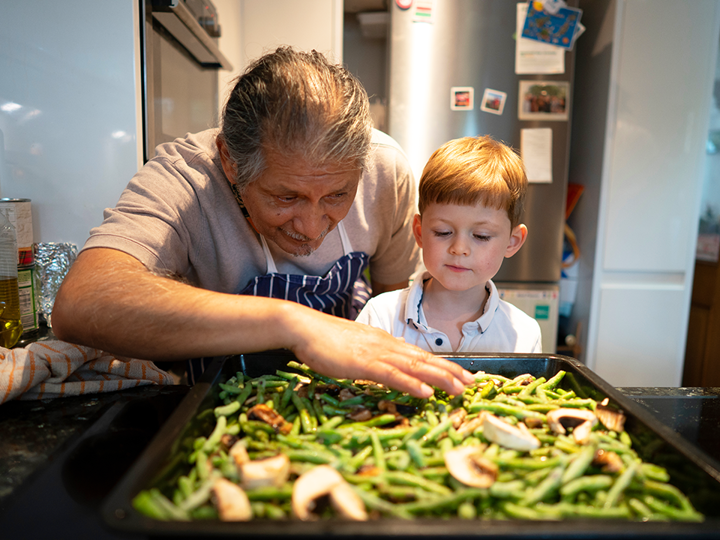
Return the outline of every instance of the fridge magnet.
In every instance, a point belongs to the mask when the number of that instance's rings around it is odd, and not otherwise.
[[[500,115],[502,114],[507,96],[505,92],[485,88],[481,104],[481,110],[490,113]]]
[[[535,120],[558,121],[568,120],[568,112],[569,82],[561,81],[542,81],[526,80],[519,83],[519,94],[518,119],[523,120]]]
[[[396,0],[396,4],[400,9],[405,10],[409,9],[410,8],[412,4],[412,0]]]
[[[564,2],[535,0],[529,2],[525,23],[521,36],[567,49],[571,49],[575,41],[580,34],[578,26],[582,13],[581,9],[564,6]]]
[[[474,106],[474,87],[451,87],[451,110],[473,110]]]

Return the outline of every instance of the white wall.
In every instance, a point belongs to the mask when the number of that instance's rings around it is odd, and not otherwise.
[[[116,203],[122,190],[141,164],[139,92],[137,2],[133,0],[96,1],[92,0],[24,0],[20,2],[3,2],[0,8],[0,194],[4,197],[32,199],[34,241],[39,242],[71,242],[82,247],[91,228],[101,223],[103,209]]]

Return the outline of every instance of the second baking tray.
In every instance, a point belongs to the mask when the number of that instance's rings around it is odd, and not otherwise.
[[[258,520],[242,523],[211,521],[178,522],[153,520],[137,512],[131,505],[132,498],[143,489],[168,486],[182,471],[196,437],[209,433],[214,425],[213,408],[222,404],[219,385],[240,371],[250,378],[273,373],[278,369],[287,370],[287,362],[296,358],[286,350],[234,356],[214,361],[138,460],[107,499],[103,512],[106,523],[113,528],[148,536],[277,538],[290,536],[309,537],[330,535],[344,537],[367,536],[388,538],[433,537],[566,538],[620,538],[629,535],[648,538],[715,538],[720,528],[720,474],[705,454],[660,423],[643,408],[625,397],[577,360],[559,355],[493,355],[473,354],[459,355],[448,358],[472,372],[482,371],[512,377],[525,373],[548,379],[561,370],[567,373],[561,384],[562,388],[599,401],[607,397],[612,404],[624,410],[627,418],[625,428],[635,441],[635,449],[643,460],[665,467],[671,475],[671,482],[689,496],[697,510],[706,515],[704,523],[607,521],[601,520],[570,520],[555,522],[501,521],[497,520],[445,520],[421,518],[411,521],[384,518],[361,523],[333,520],[311,522]]]

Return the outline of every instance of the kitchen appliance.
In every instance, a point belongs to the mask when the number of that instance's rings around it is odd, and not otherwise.
[[[481,371],[512,377],[525,373],[549,379],[560,370],[567,371],[560,387],[599,401],[607,397],[612,405],[624,410],[626,417],[625,429],[634,441],[643,441],[633,446],[641,456],[647,451],[652,457],[649,461],[667,467],[673,483],[690,496],[695,507],[706,515],[706,521],[702,523],[571,520],[556,522],[421,519],[413,520],[381,519],[362,522],[339,520],[309,522],[260,520],[233,523],[208,520],[185,522],[152,520],[136,511],[129,502],[140,490],[163,485],[177,477],[188,455],[194,450],[193,443],[196,437],[211,431],[215,420],[213,409],[222,403],[219,385],[240,371],[249,378],[274,373],[276,369],[289,370],[288,361],[297,359],[291,352],[282,350],[235,356],[214,361],[106,500],[102,510],[106,523],[117,531],[153,536],[176,535],[186,537],[237,536],[257,538],[331,535],[344,537],[373,536],[389,538],[493,536],[498,537],[617,537],[638,536],[653,538],[684,536],[710,538],[716,533],[720,519],[720,474],[716,462],[678,436],[640,406],[632,402],[576,360],[558,355],[499,355],[467,354],[449,358],[472,372]]]
[[[426,1],[416,0],[412,2],[392,2],[389,41],[389,88],[388,117],[389,133],[404,149],[418,178],[428,158],[441,145],[451,139],[467,136],[490,135],[520,151],[523,136],[550,132],[550,144],[552,181],[529,184],[523,221],[529,227],[528,239],[518,253],[506,260],[494,280],[504,299],[517,305],[540,323],[543,334],[543,353],[555,352],[557,333],[559,285],[561,274],[564,221],[569,160],[571,101],[566,102],[565,116],[531,114],[529,118],[519,105],[520,87],[539,80],[569,89],[567,98],[571,97],[574,67],[574,52],[561,50],[555,69],[558,73],[516,73],[518,3],[505,0],[458,0]]]
[[[218,48],[217,39],[221,32],[216,9],[210,0],[141,0],[141,8],[144,19],[141,29],[142,47],[144,162],[153,157],[155,148],[158,144],[170,141],[187,133],[202,131],[217,124],[218,110],[218,69],[232,69],[231,64]]]

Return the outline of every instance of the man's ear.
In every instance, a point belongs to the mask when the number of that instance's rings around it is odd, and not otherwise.
[[[216,143],[220,156],[223,171],[230,182],[234,184],[236,182],[237,172],[236,167],[230,156],[226,146],[221,137],[216,137]]]
[[[419,214],[415,214],[413,222],[413,233],[418,247],[422,248],[422,230],[421,217]]]
[[[527,228],[524,224],[520,224],[512,229],[508,245],[506,249],[505,257],[508,258],[513,256],[522,246],[526,240],[528,231]]]

